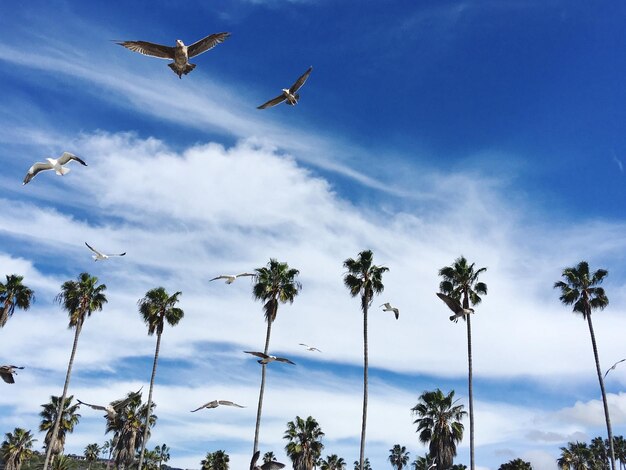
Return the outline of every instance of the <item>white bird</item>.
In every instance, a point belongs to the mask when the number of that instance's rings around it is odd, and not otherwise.
[[[197,65],[189,63],[189,59],[201,54],[211,49],[217,45],[225,41],[230,35],[227,31],[210,35],[188,46],[185,45],[182,40],[177,39],[174,47],[167,46],[143,41],[125,41],[116,43],[130,50],[141,54],[164,59],[175,61],[167,65],[181,78],[183,74],[189,74]]]
[[[208,402],[201,406],[193,410],[191,410],[191,412],[195,412],[205,408],[209,409],[216,408],[220,405],[232,406],[240,408],[246,407],[235,403],[231,401],[223,400],[214,400],[209,402]]]
[[[448,318],[452,321],[457,322],[459,317],[463,317],[475,312],[473,308],[464,309],[458,301],[446,295],[441,293],[437,293],[436,295],[445,302],[448,307],[455,313]]]
[[[5,365],[0,367],[0,377],[7,383],[11,384],[15,383],[14,376],[18,374],[14,369],[23,369],[25,368],[13,365]]]
[[[257,361],[261,364],[267,364],[274,361],[292,364],[292,365],[296,364],[290,360],[286,358],[273,356],[271,355],[267,355],[261,352],[248,351],[244,351],[244,352],[261,358],[263,358]]]
[[[126,252],[119,254],[105,254],[100,252],[92,247],[86,242],[85,241],[86,246],[95,254],[91,257],[96,261],[101,260],[105,260],[113,256],[119,256],[117,257],[125,256]]]
[[[209,282],[220,279],[226,279],[225,283],[228,284],[232,284],[236,279],[237,278],[247,276],[255,277],[257,275],[253,273],[239,273],[241,274],[231,275],[221,275],[213,278],[209,280]]]
[[[278,96],[257,107],[257,109],[264,109],[270,107],[276,106],[284,101],[287,105],[293,105],[297,104],[300,96],[297,92],[304,84],[312,71],[313,67],[311,65],[303,75],[299,77],[293,85],[288,89],[282,89],[282,93]]]
[[[64,152],[58,159],[46,158],[49,163],[41,162],[37,162],[30,167],[23,181],[23,185],[24,185],[31,181],[39,172],[47,170],[54,170],[56,174],[62,176],[70,172],[69,168],[63,167],[72,160],[76,161],[84,166],[88,166],[82,159],[68,152]]]
[[[251,460],[250,465],[250,470],[279,470],[285,467],[285,464],[275,461],[266,462],[259,467],[256,463],[260,455],[260,450],[257,450],[254,454]]]
[[[399,319],[399,309],[394,307],[392,307],[390,303],[385,303],[380,306],[380,307],[384,307],[383,310],[384,311],[392,311],[394,314],[396,319]]]
[[[115,401],[105,406],[85,403],[78,399],[77,400],[78,403],[89,407],[95,410],[105,411],[106,413],[105,417],[110,420],[114,420],[119,412],[125,407],[132,401],[138,397],[141,393],[141,387],[137,392],[131,393],[127,398],[117,401]]]
[[[604,377],[605,379],[607,375],[611,370],[614,370],[619,363],[626,361],[626,358],[618,361],[614,364],[605,372]]]
[[[304,347],[309,351],[314,351],[321,352],[321,350],[315,347],[311,346],[308,345],[303,343],[300,343],[298,344]]]

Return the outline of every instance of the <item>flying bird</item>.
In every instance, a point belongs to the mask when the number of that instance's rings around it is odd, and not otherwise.
[[[604,377],[605,379],[607,375],[611,370],[614,370],[619,363],[626,361],[626,358],[618,361],[614,364],[605,372]]]
[[[445,302],[448,307],[455,313],[448,318],[452,321],[457,322],[459,317],[463,317],[470,314],[470,313],[474,313],[474,309],[470,308],[466,309],[463,308],[458,301],[446,295],[441,293],[437,293],[436,295]]]
[[[253,273],[239,273],[241,274],[231,275],[222,275],[215,277],[209,281],[209,282],[220,279],[226,279],[225,283],[228,284],[232,284],[236,279],[237,278],[247,276],[255,277],[257,275]]]
[[[205,408],[209,409],[216,408],[220,405],[232,406],[240,408],[246,407],[235,403],[231,401],[223,400],[213,400],[193,410],[191,410],[191,412],[195,412]]]
[[[77,399],[78,403],[89,407],[95,410],[105,411],[106,413],[105,417],[106,417],[110,420],[114,420],[119,412],[138,396],[140,396],[142,387],[137,392],[131,393],[128,397],[124,399],[119,401],[115,401],[105,406],[99,405],[89,404]]]
[[[271,355],[267,355],[261,352],[245,351],[244,352],[261,358],[263,358],[257,361],[261,364],[267,364],[274,361],[292,364],[292,366],[296,364],[290,360],[286,358],[273,356]]]
[[[300,97],[297,92],[304,84],[312,71],[313,67],[311,65],[304,74],[300,76],[292,86],[288,89],[282,89],[282,94],[276,97],[257,107],[257,109],[263,109],[275,106],[283,102],[289,105],[294,105],[298,102]]]
[[[102,253],[95,249],[86,242],[85,241],[86,246],[95,254],[91,256],[95,261],[108,259],[109,257],[116,256],[120,257],[125,255],[127,253],[126,252],[119,254],[106,254]]]
[[[211,49],[217,45],[225,41],[231,34],[227,32],[212,34],[188,46],[185,45],[182,40],[177,39],[174,47],[167,46],[143,41],[125,41],[116,43],[132,51],[145,55],[175,61],[167,65],[180,77],[189,73],[196,67],[196,64],[189,63],[189,59],[201,54]]]
[[[11,384],[15,383],[14,376],[18,374],[15,369],[23,369],[25,368],[13,365],[5,365],[0,367],[0,377],[7,383]]]
[[[68,152],[64,152],[58,159],[46,158],[47,162],[37,162],[30,167],[23,181],[23,185],[24,185],[31,181],[39,172],[47,170],[54,170],[56,174],[62,176],[70,172],[70,169],[65,167],[66,164],[73,160],[78,162],[84,166],[88,165],[80,158]]]
[[[314,351],[321,352],[321,350],[315,347],[311,346],[308,345],[303,343],[300,343],[298,344],[304,347],[309,351]]]
[[[254,454],[251,460],[250,465],[250,470],[279,470],[285,467],[285,464],[276,461],[272,461],[264,463],[260,467],[256,465],[256,463],[260,455],[260,451],[258,449]]]
[[[384,311],[392,311],[394,314],[396,319],[399,319],[399,309],[394,307],[392,307],[390,303],[385,303],[380,306],[380,307],[384,307],[383,310]]]

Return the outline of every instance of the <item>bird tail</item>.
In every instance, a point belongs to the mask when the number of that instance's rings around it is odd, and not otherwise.
[[[56,174],[62,176],[70,172],[71,171],[70,168],[65,167],[61,167],[60,170],[56,171]]]
[[[450,321],[454,321],[455,323],[459,321],[458,320],[457,315],[453,315],[449,317]]]

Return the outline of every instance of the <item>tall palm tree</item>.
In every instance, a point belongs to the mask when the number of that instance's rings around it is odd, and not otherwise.
[[[149,414],[151,410],[152,398],[155,376],[156,372],[162,334],[165,322],[172,326],[177,325],[184,315],[183,310],[175,306],[178,303],[181,292],[175,292],[171,297],[163,287],[160,287],[149,290],[144,297],[138,301],[139,311],[144,321],[148,326],[148,335],[151,336],[156,332],[157,338],[146,411],[146,417],[145,422],[150,422]],[[149,426],[145,426],[141,447],[138,470],[142,470],[145,447],[147,443]]]
[[[66,435],[68,433],[72,433],[81,416],[77,412],[80,406],[78,403],[72,404],[73,396],[70,396],[61,401],[60,397],[55,396],[51,396],[51,402],[41,405],[43,409],[40,413],[42,420],[39,427],[40,432],[47,431],[44,440],[44,444],[46,448],[46,455],[50,455],[57,456],[63,453]],[[61,413],[58,412],[61,408]]]
[[[426,391],[420,395],[417,405],[412,408],[412,413],[418,417],[414,422],[417,426],[420,442],[429,446],[429,453],[435,460],[438,469],[446,469],[450,468],[457,453],[456,446],[463,438],[464,425],[460,422],[467,413],[463,409],[463,405],[455,405],[453,390],[448,395],[444,395],[439,388],[434,391]]]
[[[5,439],[0,446],[0,455],[5,463],[5,470],[20,470],[22,463],[26,460],[30,459],[33,453],[32,448],[35,440],[30,430],[26,430],[22,428],[15,428],[13,432],[9,432],[5,434]]]
[[[367,414],[368,394],[368,336],[367,321],[368,311],[373,300],[374,294],[381,294],[384,290],[384,286],[382,282],[382,274],[389,269],[385,267],[373,265],[373,254],[371,250],[366,250],[359,253],[356,259],[349,258],[344,261],[343,266],[348,270],[343,280],[352,297],[360,296],[361,300],[361,309],[363,313],[364,362],[364,371],[363,404],[361,434],[360,451],[359,461],[360,465],[360,470],[364,470],[364,456]]]
[[[465,257],[461,256],[455,260],[451,266],[445,266],[439,270],[439,276],[443,278],[439,286],[441,292],[453,298],[461,303],[464,309],[470,308],[470,304],[475,305],[479,304],[482,300],[480,295],[487,295],[487,284],[477,281],[480,274],[486,271],[485,267],[478,269],[474,268],[475,263],[469,264]],[[470,433],[470,464],[471,470],[475,470],[474,453],[474,424],[473,401],[473,378],[471,328],[471,315],[464,315],[463,318],[466,322],[467,332],[468,356],[468,390]]]
[[[604,383],[592,321],[592,310],[602,310],[608,305],[609,301],[603,288],[599,286],[608,274],[608,270],[600,269],[591,274],[587,261],[581,261],[577,266],[565,268],[561,274],[565,281],[556,281],[553,287],[561,290],[560,301],[565,305],[573,305],[573,312],[582,314],[584,320],[587,320],[601,393],[603,401],[605,418],[609,443],[609,456],[612,470],[615,470],[615,457],[611,424]]]
[[[340,457],[336,454],[331,454],[326,457],[326,459],[322,459],[320,466],[321,470],[345,470],[346,463],[344,459]]]
[[[531,463],[523,460],[519,458],[517,458],[505,463],[500,466],[498,470],[533,470]]]
[[[567,447],[560,447],[561,455],[557,460],[558,469],[569,470],[589,470],[589,462],[592,457],[591,453],[586,443],[577,442],[575,443],[569,442]]]
[[[120,468],[129,467],[135,462],[135,456],[141,447],[143,439],[146,423],[145,419],[147,415],[147,404],[142,403],[141,396],[131,391],[124,400],[127,398],[132,398],[124,407],[120,409],[116,416],[113,420],[107,420],[105,433],[113,432],[113,457],[116,467]],[[153,401],[151,405],[150,417],[148,429],[148,437],[150,434],[150,430],[155,424],[157,420],[157,416],[153,412],[156,405]],[[112,402],[113,407],[122,400]]]
[[[608,440],[605,441],[602,437],[596,437],[591,440],[589,447],[591,458],[591,466],[596,470],[608,470],[610,463],[608,453]]]
[[[165,443],[160,446],[161,447],[157,446],[155,449],[156,454],[157,452],[158,460],[158,469],[160,470],[162,466],[162,463],[166,463],[169,461],[170,457],[170,449]]]
[[[105,295],[106,285],[102,284],[98,285],[98,278],[89,274],[84,272],[79,275],[77,281],[67,281],[62,284],[61,291],[56,297],[56,301],[59,302],[68,313],[69,317],[69,329],[74,328],[75,331],[73,345],[69,361],[62,395],[59,406],[63,403],[66,397],[71,375],[74,359],[76,353],[78,341],[85,319],[90,316],[95,311],[101,311],[107,300]],[[47,447],[43,470],[48,470],[51,452],[54,448],[55,441],[61,415],[59,410],[53,428],[51,442]]]
[[[91,463],[96,461],[100,454],[101,450],[100,446],[96,443],[92,443],[87,445],[84,450],[84,454],[85,458],[88,463],[88,470],[90,469]]]
[[[396,444],[393,448],[389,450],[390,454],[388,459],[394,469],[401,470],[408,464],[409,460],[409,452],[405,449],[407,447]]]
[[[117,442],[115,438],[111,438],[104,443],[102,447],[102,452],[109,456],[107,458],[107,463],[106,470],[110,469],[111,459],[112,453],[114,452],[116,445]]]
[[[6,283],[0,282],[0,328],[4,327],[9,317],[12,316],[16,308],[24,310],[28,310],[34,300],[34,295],[33,291],[22,283],[24,277],[13,274],[11,275],[5,275],[6,279]]]
[[[321,440],[324,434],[316,420],[310,416],[305,420],[296,415],[295,421],[291,421],[287,423],[287,429],[284,434],[283,438],[289,441],[285,448],[287,455],[292,461],[294,470],[312,470],[319,457],[324,446]]]
[[[279,303],[292,303],[300,291],[303,286],[295,279],[299,274],[298,269],[291,269],[287,263],[279,262],[275,259],[270,259],[266,267],[256,268],[256,281],[253,287],[253,295],[256,300],[260,300],[264,302],[263,308],[267,325],[264,353],[268,355],[272,324],[276,319]],[[253,453],[258,450],[258,443],[266,374],[266,364],[262,364],[262,372],[256,420]]]
[[[362,465],[360,461],[354,461],[353,466],[354,466],[354,470],[359,470],[363,467],[363,470],[372,470],[369,458],[365,458]]]
[[[626,466],[626,441],[623,436],[614,436],[613,440],[614,448],[614,452],[616,460],[619,460],[620,464],[620,469],[624,469]]]

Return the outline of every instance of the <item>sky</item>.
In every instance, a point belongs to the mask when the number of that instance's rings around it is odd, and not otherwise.
[[[65,313],[54,299],[62,283],[88,271],[107,286],[108,303],[86,321],[79,342],[69,393],[89,403],[107,403],[149,383],[155,344],[138,314],[137,303],[154,286],[182,292],[179,305],[186,313],[178,326],[164,330],[154,392],[158,420],[148,448],[165,443],[171,448],[170,466],[196,469],[208,451],[226,450],[233,469],[247,468],[252,450],[261,367],[243,350],[262,350],[266,331],[261,302],[255,302],[248,277],[229,285],[209,279],[221,274],[248,272],[275,258],[299,270],[302,290],[292,305],[280,305],[269,349],[297,363],[269,365],[259,446],[284,461],[286,422],[313,415],[325,433],[323,456],[336,453],[350,464],[358,458],[361,421],[363,348],[361,307],[343,285],[343,260],[373,249],[375,263],[389,268],[369,316],[370,384],[366,452],[374,470],[392,468],[386,458],[394,444],[406,445],[412,459],[425,454],[410,410],[425,390],[451,391],[467,407],[467,342],[464,322],[452,323],[445,305],[437,298],[439,269],[462,255],[487,271],[480,277],[489,287],[472,320],[476,457],[477,469],[493,469],[516,457],[530,461],[536,470],[555,469],[560,446],[607,435],[589,333],[584,321],[560,303],[554,285],[564,268],[585,260],[610,272],[604,283],[611,305],[592,316],[603,370],[625,357],[623,333],[626,329],[625,92],[626,4],[556,0],[465,1],[277,0],[93,2],[36,0],[0,4],[0,275],[19,273],[37,297],[30,311],[17,311],[0,333],[0,363],[26,366],[0,394],[0,436],[18,426],[33,430],[41,447],[44,435],[38,432],[40,405],[61,394],[73,337]],[[198,66],[181,80],[161,61],[116,46],[115,40],[144,40],[172,46],[177,38],[188,44],[222,30],[232,34],[224,43],[192,60]],[[102,413],[83,408],[79,425],[66,441],[66,452],[82,454],[86,444],[108,440]],[[626,434],[626,366],[620,365],[607,376],[606,385],[614,435]],[[66,177],[44,172],[23,187],[22,180],[31,164],[67,151],[80,156],[89,166],[71,163]],[[314,66],[297,105],[255,109],[290,85],[310,66]],[[212,399],[232,400],[247,407],[188,412]],[[468,420],[455,462],[470,465]],[[103,251],[128,255],[95,264],[85,242]],[[378,306],[387,301],[400,309],[399,321]],[[299,343],[314,345],[323,352],[307,352]]]

